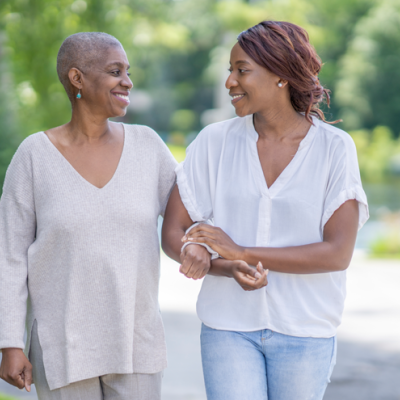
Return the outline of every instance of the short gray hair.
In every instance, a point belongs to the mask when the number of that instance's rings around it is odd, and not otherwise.
[[[59,79],[64,87],[71,102],[72,102],[74,96],[72,86],[70,82],[68,74],[71,68],[76,68],[86,74],[93,66],[110,47],[118,46],[122,47],[121,43],[113,36],[102,32],[80,32],[67,37],[62,44],[59,50],[57,58],[57,71]]]

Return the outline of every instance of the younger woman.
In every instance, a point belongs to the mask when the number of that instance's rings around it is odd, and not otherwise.
[[[200,245],[185,246],[182,252],[181,272],[195,280],[206,275],[197,304],[198,314],[203,323],[201,337],[203,367],[208,400],[322,400],[336,359],[336,329],[340,323],[346,291],[346,270],[352,257],[357,231],[368,218],[367,199],[362,188],[354,143],[347,133],[326,123],[319,104],[327,94],[317,78],[322,64],[303,29],[288,22],[265,21],[240,34],[231,52],[230,71],[226,84],[238,117],[206,127],[188,149],[186,161],[177,168],[178,185],[174,190],[168,203],[163,230],[163,247],[168,255],[179,260],[182,241],[208,245],[222,257],[211,262],[209,253]],[[214,219],[215,227],[204,224],[197,225],[185,236],[185,232],[193,223]],[[266,273],[261,266],[270,270],[268,287]]]

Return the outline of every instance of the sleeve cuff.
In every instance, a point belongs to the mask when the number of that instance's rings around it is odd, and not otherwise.
[[[360,230],[365,223],[369,217],[369,212],[366,194],[365,193],[361,186],[356,186],[350,189],[346,189],[340,192],[338,196],[330,203],[328,207],[325,211],[323,215],[321,225],[322,229],[337,209],[344,203],[349,200],[357,200],[359,205],[359,217],[358,230]]]

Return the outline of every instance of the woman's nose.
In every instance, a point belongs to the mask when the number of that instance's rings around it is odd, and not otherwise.
[[[127,74],[125,78],[124,76],[124,79],[122,83],[122,86],[129,88],[127,89],[132,89],[134,85],[133,84],[131,80]]]
[[[225,83],[225,86],[228,90],[238,85],[237,81],[234,78],[232,73],[231,72],[227,79]]]

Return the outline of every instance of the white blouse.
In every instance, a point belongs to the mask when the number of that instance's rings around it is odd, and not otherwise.
[[[221,227],[237,244],[250,247],[286,247],[310,244],[323,241],[323,227],[335,211],[347,200],[356,199],[359,204],[359,229],[369,217],[366,196],[362,188],[354,143],[347,133],[314,118],[314,124],[300,144],[296,155],[270,188],[267,187],[257,151],[258,135],[253,126],[253,115],[242,118],[236,118],[211,125],[205,128],[188,148],[186,160],[177,167],[177,180],[181,198],[193,221],[203,221],[213,218],[215,226]],[[269,329],[285,334],[304,337],[333,337],[341,320],[346,292],[346,271],[312,274],[291,274],[270,271],[268,287],[250,292],[244,291],[234,279],[207,275],[204,280],[197,304],[198,317],[207,325],[215,329],[242,331]]]

